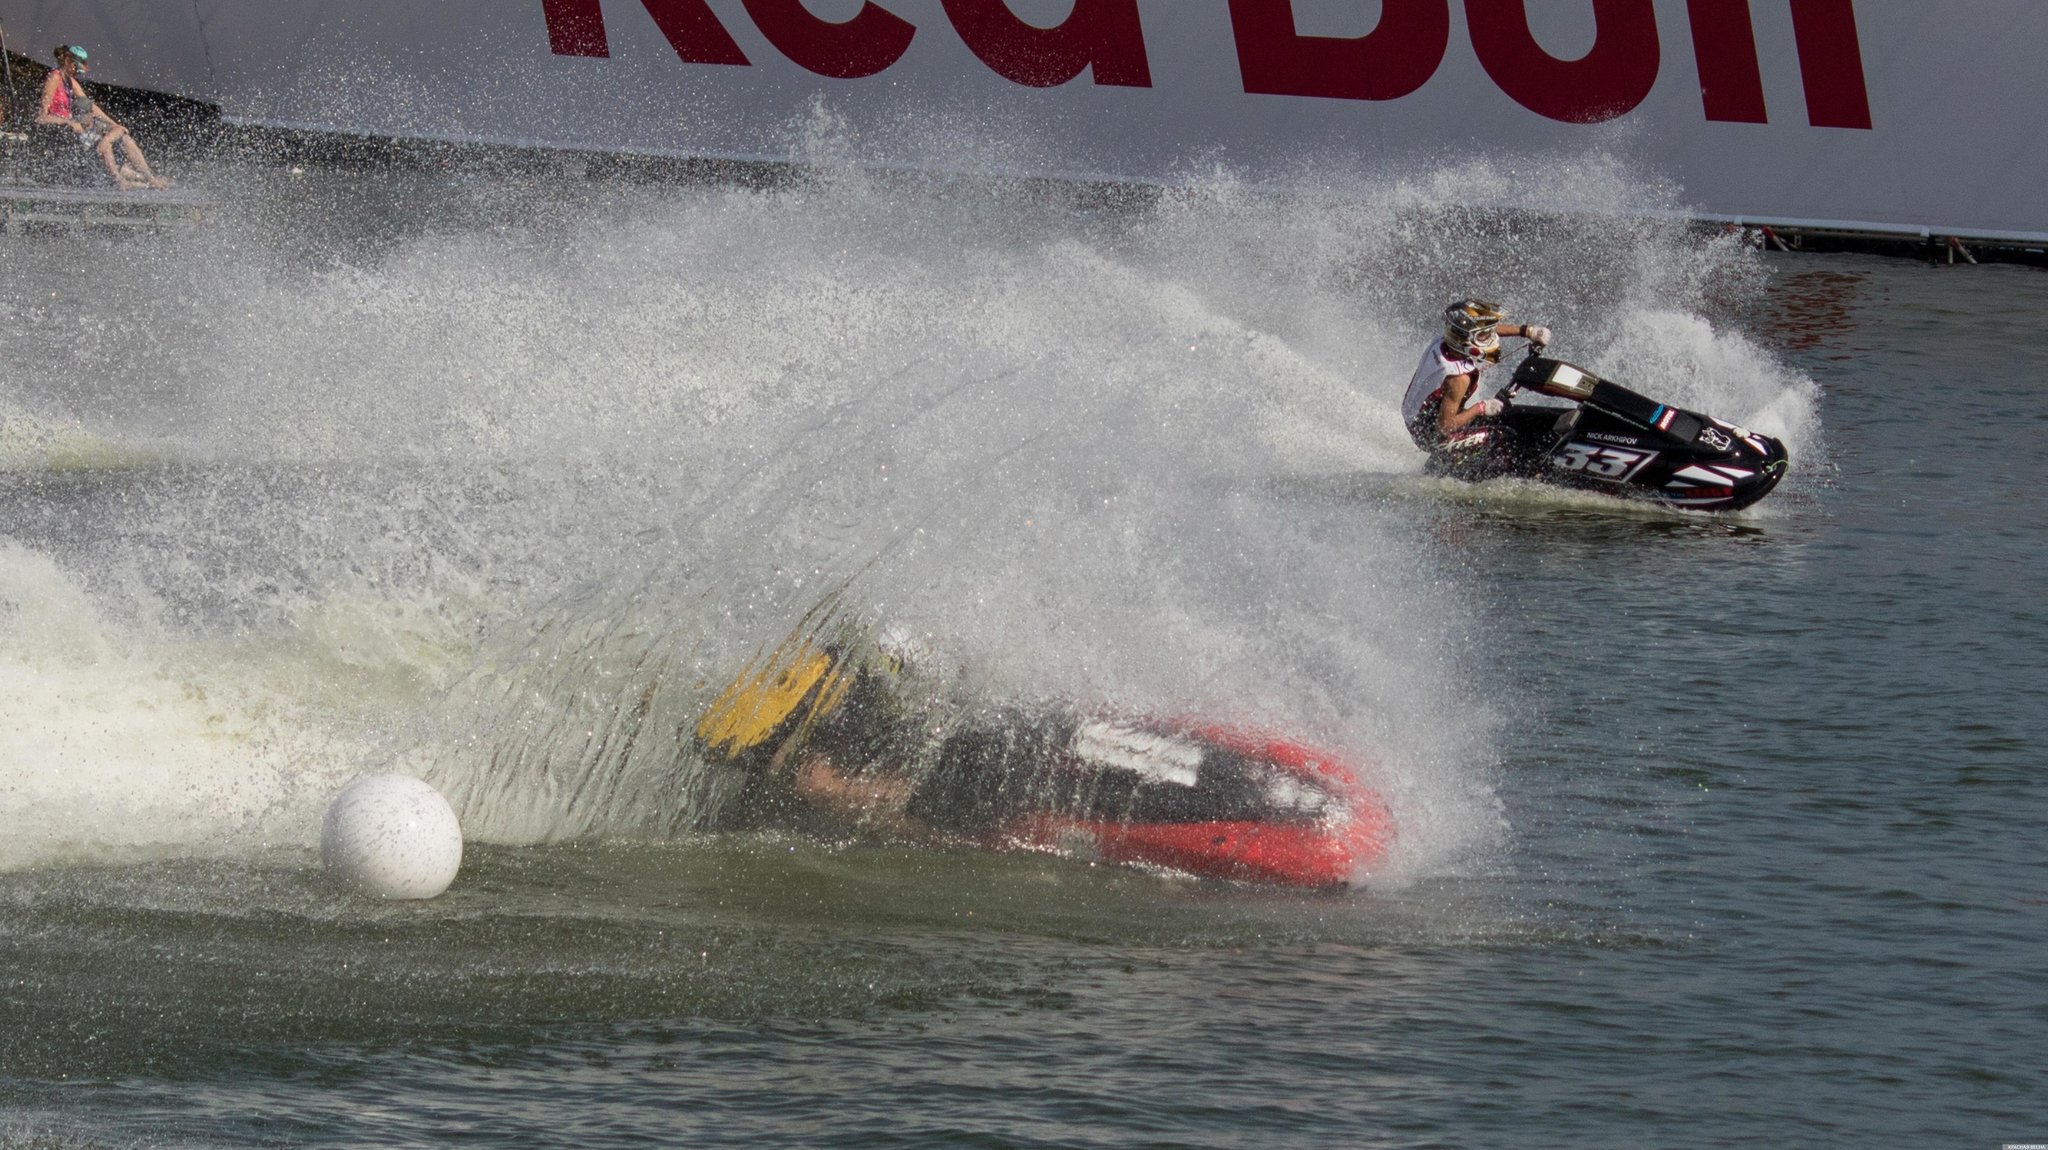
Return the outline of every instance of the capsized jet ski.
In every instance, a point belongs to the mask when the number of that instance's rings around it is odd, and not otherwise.
[[[917,672],[842,633],[831,643],[801,632],[742,672],[708,709],[695,730],[696,743],[708,760],[746,773],[736,821],[751,825],[795,825],[970,843],[993,850],[1035,850],[1115,863],[1149,865],[1211,878],[1306,887],[1339,886],[1373,869],[1383,860],[1396,834],[1390,810],[1344,759],[1292,739],[1190,720],[1090,713],[1057,705],[963,705],[922,683]]]
[[[1432,454],[1427,473],[1470,480],[1514,477],[1658,502],[1693,511],[1736,511],[1756,503],[1776,487],[1788,468],[1788,453],[1780,440],[1691,411],[1657,402],[1567,362],[1542,356],[1534,346],[1497,396],[1507,407],[1485,431]],[[1524,391],[1570,402],[1571,406],[1513,402]]]

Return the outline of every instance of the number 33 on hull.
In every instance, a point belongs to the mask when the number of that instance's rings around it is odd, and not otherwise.
[[[1745,509],[1772,491],[1788,469],[1788,454],[1779,440],[1644,397],[1566,362],[1537,355],[1533,350],[1518,366],[1511,382],[1496,395],[1506,407],[1498,419],[1431,457],[1428,474],[1471,480],[1514,477],[1662,503],[1689,510],[1721,512]],[[1519,392],[1568,401],[1569,405],[1513,401]]]

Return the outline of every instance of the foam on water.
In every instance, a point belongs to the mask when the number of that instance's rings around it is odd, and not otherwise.
[[[311,840],[329,784],[365,768],[420,772],[452,797],[474,839],[509,842],[686,833],[704,814],[677,736],[734,670],[835,589],[859,618],[913,629],[979,690],[1295,731],[1366,761],[1404,828],[1398,874],[1435,874],[1486,851],[1502,831],[1488,781],[1494,731],[1465,693],[1478,651],[1457,607],[1466,590],[1402,500],[1295,499],[1273,481],[1368,475],[1425,488],[1395,404],[1445,298],[1478,291],[1561,330],[1560,353],[1658,396],[1789,438],[1795,462],[1817,445],[1812,387],[1707,318],[1718,295],[1752,292],[1760,274],[1748,249],[1629,213],[1659,207],[1619,163],[1593,155],[1550,186],[1557,213],[1506,216],[1496,208],[1521,169],[1479,164],[1274,193],[1218,176],[1182,192],[1118,191],[813,169],[775,188],[649,189],[541,179],[528,188],[459,174],[380,194],[407,207],[356,208],[345,176],[277,210],[284,232],[230,226],[176,248],[118,248],[135,288],[196,301],[136,351],[51,341],[27,358],[69,365],[75,387],[17,381],[40,420],[90,419],[112,443],[168,442],[175,464],[145,495],[147,530],[134,530],[110,501],[84,513],[85,537],[19,539],[1,552],[16,720],[4,737],[8,866],[82,850]],[[135,401],[115,411],[94,389],[126,390]]]
[[[12,543],[0,545],[0,688],[9,700],[7,722],[0,725],[0,770],[6,802],[0,804],[0,869],[59,859],[100,859],[266,847],[278,832],[305,841],[295,824],[317,808],[317,794],[333,775],[332,748],[286,716],[287,701],[248,692],[248,681],[182,666],[176,646],[148,646],[105,619],[88,591],[46,558]]]

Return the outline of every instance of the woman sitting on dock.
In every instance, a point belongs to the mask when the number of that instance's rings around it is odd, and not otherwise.
[[[77,76],[86,69],[87,51],[74,45],[60,45],[54,52],[56,68],[51,71],[43,87],[37,124],[71,131],[80,144],[96,151],[115,185],[122,190],[165,189],[171,182],[153,172],[140,146],[127,129],[94,104],[86,94]],[[122,150],[123,158],[116,159],[116,145]]]

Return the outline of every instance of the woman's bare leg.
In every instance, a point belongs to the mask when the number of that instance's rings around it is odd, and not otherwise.
[[[167,178],[158,176],[151,168],[141,147],[134,137],[123,128],[119,130],[119,140],[128,160],[124,166],[133,170],[153,188],[160,189],[168,188],[173,182]]]
[[[128,182],[136,182],[139,186],[157,189],[167,188],[171,182],[157,176],[150,167],[140,145],[124,126],[108,120],[102,145],[111,154],[117,144],[125,157],[116,164],[116,181],[121,184],[124,173]]]
[[[115,139],[111,132],[98,141],[95,148],[115,185],[121,190],[139,190],[151,186],[146,179],[140,179],[124,170],[122,165],[116,160],[114,152]]]

